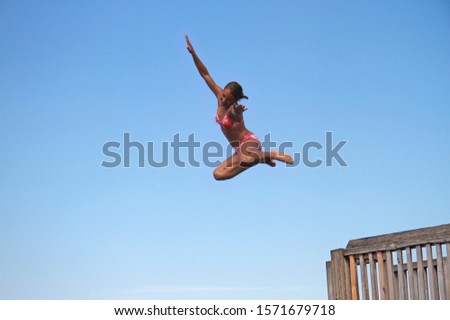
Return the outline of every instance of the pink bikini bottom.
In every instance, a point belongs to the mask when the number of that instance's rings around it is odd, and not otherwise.
[[[259,143],[260,149],[261,147],[261,143],[257,136],[250,132],[251,133],[246,134],[243,138],[239,145],[239,146],[234,148],[236,152],[239,152],[240,149],[243,144],[244,143],[249,140],[251,139],[255,140]]]

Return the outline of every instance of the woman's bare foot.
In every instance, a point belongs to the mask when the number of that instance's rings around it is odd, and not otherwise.
[[[273,150],[275,151],[271,151],[271,159],[276,160],[290,164],[294,164],[294,161],[290,155],[281,153],[279,151]]]

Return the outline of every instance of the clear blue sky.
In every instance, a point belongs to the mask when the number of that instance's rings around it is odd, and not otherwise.
[[[344,247],[350,239],[450,223],[449,165],[450,157],[450,5],[448,1],[0,1],[0,273],[0,299],[327,299],[325,264],[332,249]],[[301,165],[293,168],[258,166],[227,182],[216,182],[212,176],[213,167],[176,167],[172,162],[167,168],[137,167],[137,153],[133,153],[131,168],[103,168],[100,163],[111,160],[101,152],[105,141],[122,141],[124,132],[130,133],[132,140],[159,145],[179,133],[184,140],[193,132],[199,142],[217,141],[226,147],[226,142],[214,120],[216,101],[198,74],[185,46],[184,35],[188,33],[194,46],[216,81],[222,86],[233,79],[241,82],[248,97],[245,124],[261,138],[270,131],[275,141],[293,141],[292,152],[301,152],[304,144],[312,140],[324,144],[326,131],[333,131],[333,139],[348,141],[339,153],[349,165],[311,168]],[[323,150],[312,153],[315,158],[324,158]]]

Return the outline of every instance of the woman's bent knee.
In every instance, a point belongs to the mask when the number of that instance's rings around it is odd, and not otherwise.
[[[259,159],[259,158],[252,156],[243,156],[243,154],[240,158],[240,166],[244,168],[248,168],[253,166],[260,162]]]

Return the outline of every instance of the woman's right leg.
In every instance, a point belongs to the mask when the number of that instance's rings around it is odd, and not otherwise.
[[[240,156],[241,166],[250,167],[256,164],[260,163],[264,163],[275,168],[276,164],[274,160],[284,162],[289,164],[293,164],[294,162],[291,156],[280,152],[275,150],[269,152],[265,152],[261,150],[261,146],[259,141],[253,140],[248,140],[241,145],[240,152]]]

